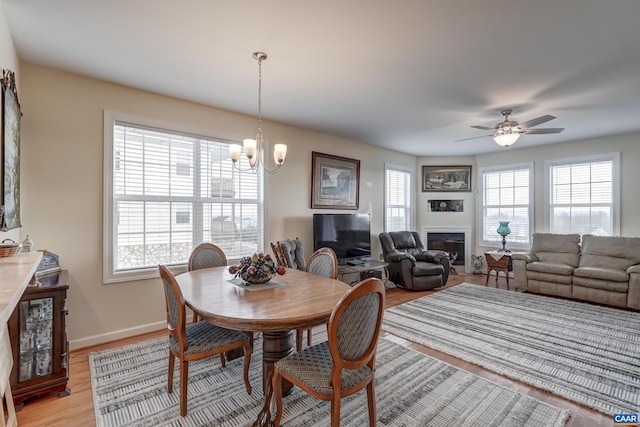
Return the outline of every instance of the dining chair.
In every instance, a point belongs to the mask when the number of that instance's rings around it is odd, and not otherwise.
[[[207,268],[227,265],[227,259],[225,254],[222,249],[212,243],[204,242],[196,246],[191,253],[188,262],[188,270],[190,271]]]
[[[376,423],[376,414],[374,381],[376,349],[381,326],[385,302],[385,290],[382,280],[375,278],[370,278],[362,281],[344,295],[334,308],[329,321],[328,332],[328,340],[287,356],[276,362],[274,366],[273,387],[276,404],[276,413],[273,424],[276,427],[280,425],[283,407],[282,390],[282,381],[287,380],[315,398],[331,402],[331,427],[338,427],[340,423],[340,402],[342,398],[353,394],[366,387],[368,404],[369,426],[373,427]]]
[[[337,279],[338,273],[338,263],[336,253],[331,248],[325,247],[319,249],[312,254],[307,262],[306,271],[310,273],[334,279]],[[296,348],[299,352],[302,348],[304,329],[297,329],[296,334]],[[307,345],[311,347],[312,341],[312,330],[310,327],[307,331]]]
[[[186,307],[181,291],[173,274],[163,265],[159,265],[160,275],[164,285],[167,319],[167,325],[169,336],[168,393],[172,393],[175,358],[179,358],[180,382],[180,415],[184,417],[187,413],[187,399],[188,363],[232,350],[242,348],[244,352],[244,369],[243,376],[247,393],[251,394],[252,389],[249,379],[249,371],[252,352],[249,337],[243,332],[222,328],[205,321],[201,321],[196,323],[186,324]],[[221,365],[226,367],[226,362],[223,356]]]
[[[291,239],[278,241],[278,246],[280,247],[286,267],[297,269],[302,271],[306,271],[306,262],[304,254],[304,247],[302,242],[296,238],[295,240]]]
[[[282,251],[278,243],[275,243],[271,242],[270,245],[275,258],[277,265],[281,265],[286,267],[287,265],[284,259]]]
[[[225,266],[227,265],[227,261],[226,256],[222,249],[212,243],[204,242],[196,246],[191,253],[188,262],[188,270],[190,271],[212,267]],[[201,320],[196,312],[193,313],[192,321],[195,322]]]

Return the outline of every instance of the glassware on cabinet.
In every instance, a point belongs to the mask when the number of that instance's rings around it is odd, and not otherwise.
[[[24,301],[20,302],[20,359],[19,382],[27,381],[42,376],[52,373],[52,345],[53,323],[53,298],[44,298]]]

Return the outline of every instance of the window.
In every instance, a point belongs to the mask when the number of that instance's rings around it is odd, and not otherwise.
[[[604,155],[549,161],[545,162],[546,176],[549,182],[545,186],[548,193],[544,200],[549,204],[547,211],[547,220],[549,232],[566,234],[571,233],[604,235],[609,236],[618,234],[619,228],[619,153],[609,153]]]
[[[193,247],[200,242],[212,242],[221,247],[229,259],[238,258],[263,248],[263,184],[261,175],[234,169],[228,154],[228,142],[171,130],[163,130],[161,124],[150,125],[141,119],[131,119],[118,114],[105,112],[105,209],[104,218],[105,246],[104,279],[105,283],[157,276],[157,264],[184,265]],[[248,169],[247,159],[242,155],[239,168]]]
[[[482,181],[482,208],[481,241],[484,246],[498,246],[503,238],[496,231],[499,225],[499,221],[508,221],[511,234],[507,237],[508,245],[512,247],[529,247],[529,237],[532,233],[531,224],[533,208],[532,185],[531,187],[533,164],[529,164],[511,165],[504,166],[497,168],[484,168],[480,170]]]
[[[396,231],[411,230],[411,183],[412,172],[407,169],[395,166],[385,164],[385,232]]]

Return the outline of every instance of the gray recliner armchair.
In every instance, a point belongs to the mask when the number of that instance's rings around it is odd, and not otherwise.
[[[380,233],[379,237],[382,247],[384,258],[389,265],[390,280],[398,286],[408,290],[419,291],[437,288],[445,285],[448,279],[450,268],[449,254],[445,251],[435,250],[426,250],[419,233],[410,231]]]

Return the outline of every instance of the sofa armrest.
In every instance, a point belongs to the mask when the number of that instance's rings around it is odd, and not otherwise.
[[[410,262],[415,263],[416,259],[411,255],[407,253],[397,252],[389,254],[386,257],[386,261],[392,263],[396,263],[406,259],[412,261]]]
[[[640,264],[636,264],[631,266],[626,270],[627,275],[628,274],[635,273],[640,273]]]
[[[449,255],[447,252],[439,250],[426,250],[415,256],[415,260],[434,263],[441,263],[441,259],[445,258],[449,259]]]
[[[512,260],[520,260],[525,262],[526,263],[534,262],[539,260],[534,254],[530,253],[514,253],[510,256],[512,256]]]

